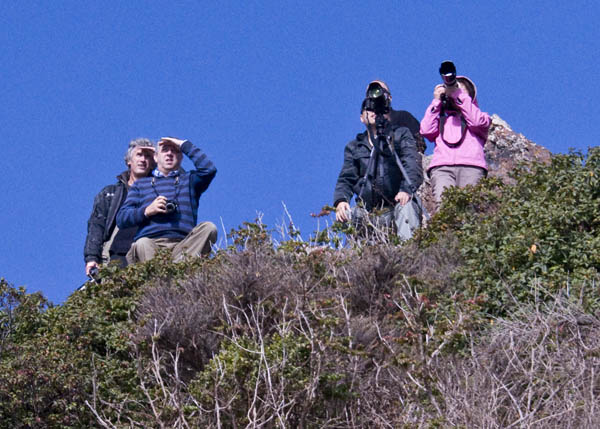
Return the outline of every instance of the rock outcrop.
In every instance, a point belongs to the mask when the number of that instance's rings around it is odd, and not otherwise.
[[[552,155],[549,150],[529,140],[522,134],[514,132],[508,124],[497,115],[493,113],[492,117],[492,122],[484,150],[489,169],[488,176],[498,177],[510,184],[512,180],[509,176],[509,172],[519,163],[523,161],[530,161],[549,162]],[[432,214],[434,208],[432,191],[429,178],[426,173],[429,164],[431,160],[431,155],[423,156],[422,162],[424,170],[424,181],[419,190],[419,194],[423,200],[428,211]]]

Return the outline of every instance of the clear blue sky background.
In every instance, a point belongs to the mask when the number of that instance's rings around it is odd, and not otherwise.
[[[437,69],[441,60],[453,59],[460,74],[467,74],[478,84],[481,109],[501,115],[513,129],[554,152],[566,152],[570,146],[583,150],[597,144],[600,114],[599,7],[592,1],[457,2],[285,1],[143,1],[24,1],[1,3],[0,123],[3,134],[0,191],[0,275],[16,286],[25,285],[30,292],[40,290],[54,303],[60,303],[85,280],[82,250],[94,195],[124,169],[123,156],[129,140],[143,135],[154,139],[167,135],[189,139],[204,149],[220,171],[200,203],[199,220],[211,220],[229,230],[264,213],[264,221],[272,226],[285,220],[283,202],[306,238],[318,225],[309,215],[329,203],[342,160],[343,146],[362,128],[358,115],[366,84],[375,77],[389,82],[395,108],[409,110],[420,120],[439,79]]]

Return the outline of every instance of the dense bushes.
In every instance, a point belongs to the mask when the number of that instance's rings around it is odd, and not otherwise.
[[[92,427],[96,421],[85,401],[92,398],[94,388],[111,400],[119,400],[137,392],[136,368],[131,359],[131,334],[136,323],[131,317],[143,285],[153,280],[167,277],[175,279],[185,274],[186,266],[172,266],[164,258],[122,271],[110,266],[103,271],[103,284],[88,283],[86,289],[75,293],[61,306],[50,306],[40,294],[27,294],[23,289],[15,289],[2,280],[0,292],[0,329],[2,341],[0,352],[0,427],[14,428],[25,427]],[[92,382],[94,374],[98,382],[94,387]]]
[[[507,315],[513,306],[531,299],[534,292],[552,294],[568,286],[571,294],[580,293],[585,299],[593,298],[587,305],[596,305],[595,296],[586,293],[585,288],[596,275],[600,264],[600,205],[597,200],[600,193],[600,148],[592,148],[587,156],[577,153],[553,157],[550,165],[540,164],[524,165],[513,173],[516,184],[512,186],[506,185],[497,179],[491,179],[483,186],[450,192],[445,206],[429,228],[423,232],[423,239],[428,242],[437,240],[441,231],[451,230],[459,241],[464,264],[455,277],[465,291],[486,298],[485,311],[497,315]]]
[[[152,352],[133,355],[139,368],[148,368],[140,373],[140,388],[145,396],[142,414],[160,402],[160,411],[151,416],[152,425],[206,427],[259,425],[293,427],[334,427],[378,425],[426,421],[439,401],[430,385],[429,367],[440,356],[454,349],[461,349],[470,331],[480,320],[472,303],[445,292],[451,289],[442,273],[450,271],[453,258],[445,254],[446,249],[434,246],[424,254],[409,246],[400,247],[382,243],[358,251],[295,247],[295,252],[277,250],[269,240],[256,240],[238,252],[223,252],[202,266],[202,272],[178,282],[162,281],[145,290],[134,317],[140,322],[136,332],[136,349],[145,347]],[[95,407],[103,421],[114,421],[133,416],[140,422],[139,401],[127,402],[116,414],[117,404],[98,396],[107,405]],[[436,272],[430,282],[416,280],[426,272]],[[415,260],[429,256],[432,260],[426,267]],[[434,260],[439,261],[438,269],[430,270]],[[399,406],[403,401],[411,405],[406,408]]]
[[[196,259],[173,265],[165,253],[147,263],[121,270],[111,266],[103,270],[101,284],[89,283],[84,291],[76,292],[61,306],[51,306],[41,296],[0,283],[0,427],[337,427],[594,427],[600,343],[597,337],[598,277],[598,150],[587,154],[556,156],[551,165],[529,165],[516,171],[514,187],[491,178],[475,188],[448,191],[444,207],[415,240],[400,246],[384,233],[369,241],[348,239],[344,247],[336,225],[310,242],[301,241],[292,228],[289,240],[275,243],[270,232],[260,222],[249,223],[232,234],[232,245],[209,259]]]
[[[525,427],[546,428],[595,428],[600,426],[600,418],[596,410],[599,404],[598,395],[598,372],[600,368],[600,320],[595,316],[583,312],[580,305],[570,302],[563,297],[558,297],[552,303],[523,306],[511,320],[500,320],[481,340],[479,346],[473,348],[471,356],[459,361],[453,360],[435,367],[437,385],[445,400],[445,418],[449,427],[490,428]],[[588,291],[597,295],[597,287]]]

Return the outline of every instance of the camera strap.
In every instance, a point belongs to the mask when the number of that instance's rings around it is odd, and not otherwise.
[[[448,116],[445,112],[441,112],[440,117],[440,135],[443,142],[449,146],[454,147],[459,146],[463,142],[466,135],[467,127],[466,121],[465,120],[461,113],[459,115],[461,122],[461,135],[460,139],[455,142],[449,142],[445,140],[444,135],[444,131],[445,123],[448,117]]]
[[[392,207],[396,204],[388,199],[383,191],[379,188],[377,180],[378,176],[383,177],[384,172],[383,167],[383,162],[381,150],[377,145],[377,141],[373,142],[369,131],[368,130],[366,136],[371,148],[370,155],[366,170],[363,176],[360,191],[357,198],[364,201],[363,194],[366,186],[369,184],[371,188],[370,196],[372,200],[367,203],[368,206],[376,206],[374,192],[377,193],[386,204]]]
[[[410,179],[394,147],[393,139],[387,139],[388,145],[395,158],[397,164],[411,192],[411,196],[415,201],[417,205],[421,210],[426,220],[429,222],[430,216],[427,210],[423,204],[421,198],[417,195],[416,190],[414,185]]]
[[[180,177],[178,173],[175,179],[174,183],[175,189],[175,194],[173,200],[177,202],[178,204],[179,193],[180,195],[181,186],[179,186]],[[156,178],[157,177],[153,176],[151,181],[151,185],[157,197],[160,196],[156,188],[155,180]],[[169,176],[165,176],[166,179]]]

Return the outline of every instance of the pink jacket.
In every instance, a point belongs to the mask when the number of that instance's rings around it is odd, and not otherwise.
[[[458,89],[450,96],[461,112],[467,126],[466,134],[462,143],[457,145],[449,145],[445,142],[456,142],[460,140],[461,134],[461,121],[459,115],[452,115],[447,118],[444,128],[444,140],[439,131],[440,120],[441,100],[434,99],[427,109],[420,125],[420,133],[429,140],[435,142],[435,146],[433,156],[428,168],[428,173],[435,167],[439,166],[456,165],[476,166],[488,170],[483,149],[491,122],[489,115],[479,109],[476,99],[472,101],[465,91]]]

